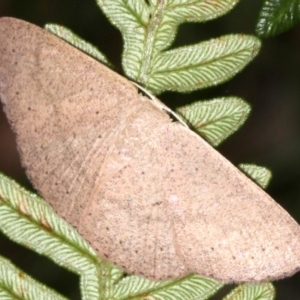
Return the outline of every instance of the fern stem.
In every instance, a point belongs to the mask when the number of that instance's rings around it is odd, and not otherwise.
[[[165,9],[165,0],[160,0],[156,6],[152,13],[152,16],[148,19],[150,19],[149,25],[147,26],[146,33],[144,48],[144,58],[142,61],[140,70],[137,81],[144,85],[147,83],[148,77],[148,70],[151,63],[152,58],[157,50],[154,46],[156,32],[159,28],[163,19],[163,17]]]

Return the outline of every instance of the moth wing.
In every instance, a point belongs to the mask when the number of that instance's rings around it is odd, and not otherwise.
[[[226,281],[242,281],[275,279],[294,273],[299,266],[299,225],[263,191],[203,140],[181,125],[171,122],[169,117],[147,100],[137,94],[136,90],[128,81],[82,53],[39,28],[25,22],[4,17],[0,22],[0,96],[9,119],[16,133],[23,163],[35,186],[60,215],[64,217],[82,233],[102,255],[124,267],[129,272],[141,274],[156,279],[172,277],[194,272]]]
[[[166,175],[163,179],[165,197],[174,228],[175,243],[177,247],[177,252],[186,268],[193,272],[228,282],[261,281],[278,279],[292,274],[299,270],[300,255],[299,251],[300,241],[300,227],[290,215],[257,185],[248,178],[199,136],[182,126],[171,124],[161,132],[161,144],[160,149],[168,149],[160,156],[165,157],[164,162]]]

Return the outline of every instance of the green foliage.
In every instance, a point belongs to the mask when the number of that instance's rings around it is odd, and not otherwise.
[[[271,171],[268,169],[264,167],[259,166],[252,164],[240,164],[239,167],[243,172],[251,178],[258,184],[263,188],[265,189],[268,185],[271,179],[272,175]]]
[[[57,216],[46,202],[35,194],[30,193],[23,189],[13,181],[0,174],[0,228],[2,232],[16,242],[24,246],[50,258],[55,262],[71,271],[81,275],[81,286],[82,292],[88,299],[92,299],[95,294],[99,295],[99,287],[102,282],[102,276],[99,276],[103,271],[102,263],[98,260],[98,256],[88,243],[81,238],[73,227]],[[42,299],[37,297],[32,298],[33,299]]]
[[[205,101],[200,101],[177,108],[177,111],[192,129],[198,133],[214,146],[218,145],[225,139],[239,128],[246,120],[250,112],[250,107],[246,102],[239,98],[233,97],[228,97]]]
[[[109,66],[111,65],[108,61],[104,54],[100,52],[97,48],[79,37],[79,36],[75,34],[70,30],[62,26],[61,26],[54,24],[46,24],[45,29],[59,37],[72,45],[77,48],[88,54],[92,57],[101,62]]]
[[[149,295],[150,299],[161,300],[171,300],[194,299],[204,300],[216,293],[223,285],[215,280],[208,278],[201,277],[197,275],[190,275],[183,278],[168,281],[156,282],[137,276],[129,276],[118,283],[115,287],[112,295],[114,299],[133,299],[147,299],[144,295]]]
[[[14,266],[7,260],[0,256],[0,299],[5,300],[20,299],[29,300],[36,299],[59,300],[66,300],[66,298],[61,296],[57,293],[43,285],[39,283]]]
[[[265,0],[261,10],[259,16],[258,22],[256,26],[256,32],[259,36],[264,37],[268,37],[276,35],[288,30],[300,21],[300,0]]]
[[[119,28],[122,33],[124,41],[123,65],[125,73],[128,77],[144,86],[155,94],[168,90],[184,92],[215,85],[228,80],[250,62],[257,53],[260,46],[259,40],[252,36],[238,35],[231,35],[192,45],[166,51],[173,41],[179,24],[186,21],[202,22],[210,20],[226,13],[239,1],[235,0],[227,0],[218,2],[206,0],[205,1],[183,0],[149,1],[149,5],[144,1],[131,0],[127,1],[119,0],[97,0],[98,4],[114,25]]]
[[[239,0],[224,0],[219,2],[208,0],[197,1],[191,0],[138,0],[96,0],[100,7],[114,25],[121,30],[124,40],[123,67],[127,76],[156,94],[169,90],[184,92],[215,85],[231,78],[255,57],[260,46],[259,40],[252,36],[240,35],[229,35],[192,45],[168,50],[174,39],[179,24],[186,21],[201,22],[207,21],[227,13]],[[125,276],[119,268],[101,260],[92,248],[78,234],[71,226],[57,216],[41,198],[24,190],[13,181],[0,174],[0,229],[13,240],[37,252],[51,258],[54,262],[80,275],[80,287],[83,299],[156,299],[167,300],[207,299],[213,296],[223,285],[215,280],[192,274],[183,278],[159,282],[154,282],[138,276]],[[240,127],[246,119],[250,111],[249,105],[241,99],[234,97],[229,97],[200,102],[178,108],[178,112],[194,130],[198,132],[212,144],[217,145]],[[39,284],[4,260],[0,270],[0,298],[13,299],[12,294],[17,295],[18,299],[64,299],[60,295]],[[274,291],[270,283],[239,285],[226,299],[265,300],[273,299]],[[47,29],[104,63],[109,64],[104,55],[95,48],[68,30],[55,25],[48,25]],[[245,172],[261,183],[260,174],[265,169],[244,167]],[[19,287],[23,284],[29,296],[20,293]]]
[[[247,299],[268,300],[274,299],[274,288],[272,284],[268,283],[264,283],[260,284],[244,284],[239,286],[232,291],[229,295],[224,298],[224,300],[243,300]]]

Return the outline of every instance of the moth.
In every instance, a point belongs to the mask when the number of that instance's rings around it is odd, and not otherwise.
[[[155,280],[179,277],[191,273],[195,273],[227,282],[239,282],[272,280],[291,275],[299,270],[300,252],[300,227],[292,217],[257,185],[248,178],[199,136],[179,122],[174,122],[161,106],[138,93],[137,88],[128,80],[39,27],[20,20],[6,17],[0,19],[0,97],[7,117],[16,135],[21,161],[34,186],[57,213],[75,227],[79,232],[98,252],[101,258],[117,264],[128,273],[142,275]]]

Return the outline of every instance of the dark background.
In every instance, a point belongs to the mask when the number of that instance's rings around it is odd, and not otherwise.
[[[300,25],[277,37],[264,40],[262,49],[258,57],[243,71],[230,81],[219,86],[188,94],[164,93],[160,98],[172,107],[188,102],[216,97],[233,95],[241,97],[248,101],[252,106],[251,116],[241,130],[228,139],[217,149],[234,164],[245,162],[267,166],[273,171],[273,178],[267,192],[278,202],[300,223],[300,79]],[[122,39],[118,30],[111,26],[96,5],[95,0],[0,0],[0,16],[11,16],[23,19],[40,26],[52,22],[67,26],[83,38],[98,46],[117,67],[121,68]],[[185,24],[180,26],[178,35],[174,43],[175,46],[190,44],[229,33],[242,33],[253,34],[260,7],[262,1],[243,0],[227,15],[204,24],[196,23]],[[21,268],[44,283],[53,287],[71,299],[80,299],[78,288],[78,277],[55,265],[50,261],[18,246],[0,234],[0,255],[6,256]],[[0,108],[0,171],[13,178],[21,184],[30,187],[20,164],[13,135]],[[275,282],[278,300],[300,298],[300,275],[296,273],[293,277]]]

